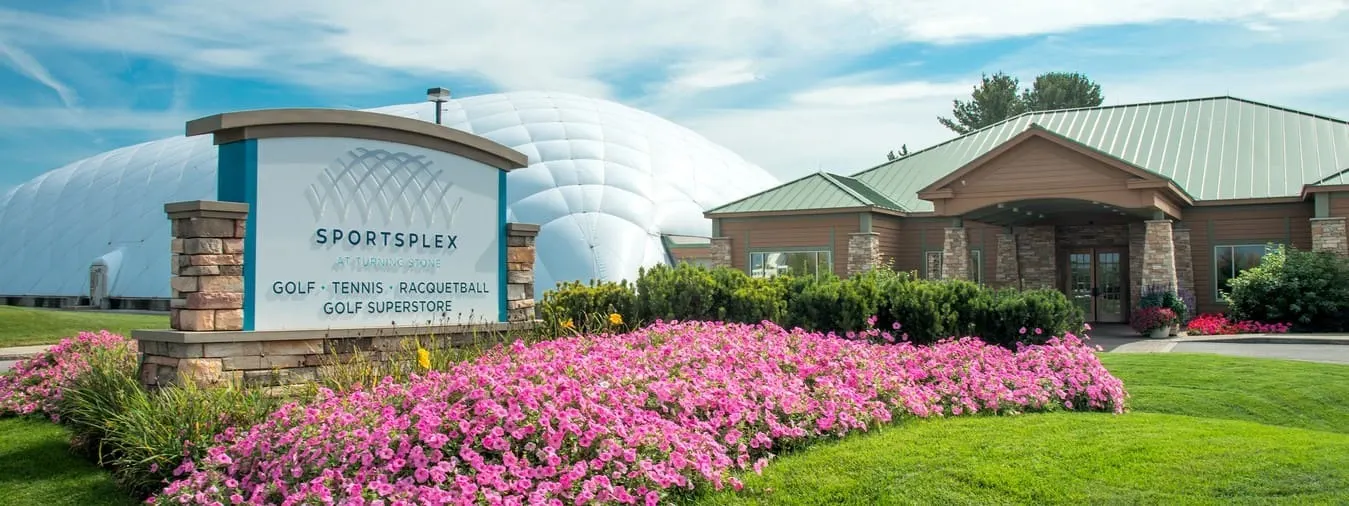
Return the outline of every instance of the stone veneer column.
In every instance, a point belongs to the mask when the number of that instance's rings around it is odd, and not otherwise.
[[[505,226],[508,244],[507,265],[507,322],[526,322],[535,320],[534,280],[535,250],[535,242],[539,229],[538,225],[530,224],[510,223]]]
[[[172,222],[171,263],[171,280],[172,296],[170,325],[173,330],[194,331],[218,331],[241,330],[243,325],[243,253],[248,205],[243,203],[208,201],[192,201],[165,204],[165,211]]]
[[[1174,254],[1175,267],[1179,289],[1191,295],[1195,295],[1195,283],[1191,245],[1191,237],[1189,228],[1178,228],[1173,230]]]
[[[1139,283],[1141,287],[1160,286],[1172,289],[1177,288],[1176,254],[1171,220],[1164,219],[1160,220],[1150,220],[1145,223],[1146,228],[1144,236],[1143,253],[1142,278]]]
[[[1011,232],[1005,232],[998,235],[997,249],[996,280],[1001,283],[1016,285],[1019,278],[1019,269],[1018,254],[1015,234]]]
[[[730,237],[716,237],[711,239],[711,243],[709,253],[710,260],[713,267],[732,267],[732,242]]]
[[[967,230],[962,226],[946,228],[943,250],[942,273],[942,279],[959,279],[968,280],[970,266],[968,237]]]
[[[1325,218],[1311,218],[1312,251],[1328,251],[1343,256],[1349,256],[1349,237],[1347,237],[1345,217],[1329,217]]]
[[[850,233],[849,236],[847,266],[847,275],[851,276],[877,268],[881,263],[879,234],[874,232]]]
[[[1056,227],[1051,225],[1025,227],[1016,237],[1018,258],[1018,265],[1021,271],[1022,289],[1047,289],[1056,287],[1058,278],[1056,252]]]

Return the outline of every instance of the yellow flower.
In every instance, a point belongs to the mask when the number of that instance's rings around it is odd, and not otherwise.
[[[418,346],[417,353],[417,361],[419,366],[424,369],[429,370],[431,366],[430,361],[430,357],[429,352],[425,349]]]
[[[609,321],[611,325],[621,325],[623,322],[622,316],[617,313],[611,313],[609,316]]]
[[[561,324],[562,328],[570,330],[575,328],[573,320],[570,318],[563,320]]]

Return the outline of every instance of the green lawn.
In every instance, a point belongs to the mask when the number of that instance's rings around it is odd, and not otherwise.
[[[0,503],[11,505],[51,505],[110,506],[139,504],[132,497],[118,489],[108,474],[83,457],[72,453],[68,444],[68,433],[61,427],[45,420],[30,418],[0,418]]]
[[[772,463],[761,476],[746,474],[744,491],[708,494],[689,502],[704,504],[999,504],[1140,503],[1155,504],[1346,503],[1349,493],[1349,367],[1300,362],[1176,354],[1105,354],[1102,361],[1124,381],[1131,394],[1129,413],[1122,415],[1069,413],[915,421],[789,454]]]
[[[1320,504],[1349,502],[1349,367],[1326,364],[1182,354],[1102,354],[1102,359],[1131,392],[1130,412],[1123,415],[1066,412],[1005,417],[972,417],[906,422],[868,434],[820,444],[775,460],[761,476],[746,474],[746,489],[685,498],[679,502],[701,504],[1143,504]],[[0,419],[0,495],[6,504],[134,504],[114,488],[107,474],[67,451],[65,431],[51,424],[26,419]]]
[[[69,337],[88,330],[107,330],[129,336],[129,332],[134,329],[168,329],[168,315],[153,315],[27,308],[0,305],[0,347],[53,344],[65,337]]]

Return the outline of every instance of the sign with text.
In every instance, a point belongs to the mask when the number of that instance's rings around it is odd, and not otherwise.
[[[257,139],[255,176],[246,257],[246,330],[280,330],[425,325],[499,321],[504,286],[501,188],[505,173],[494,167],[445,152],[389,142],[346,138],[302,137]]]

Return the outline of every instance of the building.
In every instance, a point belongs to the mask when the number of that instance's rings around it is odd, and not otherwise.
[[[536,296],[561,281],[597,279],[614,281],[635,278],[638,268],[698,256],[689,249],[672,247],[693,240],[709,241],[712,226],[702,212],[748,193],[772,187],[781,181],[741,157],[686,128],[649,113],[609,101],[553,92],[513,92],[462,97],[441,104],[442,125],[484,137],[528,156],[528,166],[508,174],[508,220],[541,225],[534,271]],[[170,296],[170,224],[162,207],[169,202],[216,199],[218,158],[210,136],[176,136],[109,151],[54,169],[0,196],[0,303],[54,307],[90,304],[110,308],[168,309]],[[421,102],[369,109],[382,114],[435,121],[436,104]]]
[[[1216,97],[1023,114],[852,175],[819,172],[727,204],[705,213],[713,222],[712,262],[737,267],[759,277],[784,272],[807,274],[831,271],[842,276],[884,264],[928,278],[960,278],[994,286],[1061,289],[1083,308],[1089,322],[1124,322],[1145,286],[1173,286],[1193,294],[1200,311],[1222,311],[1221,289],[1241,270],[1257,264],[1271,243],[1346,253],[1345,221],[1349,206],[1349,122],[1232,97]]]

